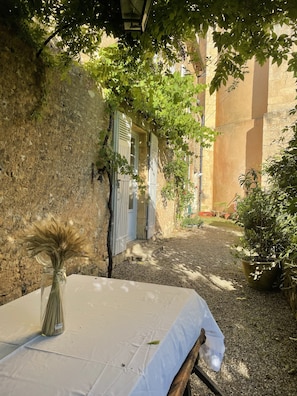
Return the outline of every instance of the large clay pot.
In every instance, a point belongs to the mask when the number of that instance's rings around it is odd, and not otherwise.
[[[267,290],[271,290],[277,286],[277,281],[280,274],[280,265],[276,262],[268,262],[270,261],[262,262],[258,262],[254,260],[243,259],[242,262],[243,266],[243,270],[249,286],[255,289],[264,291]]]

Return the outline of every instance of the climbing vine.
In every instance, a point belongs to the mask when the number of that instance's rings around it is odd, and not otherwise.
[[[155,126],[159,136],[166,141],[168,149],[173,153],[169,162],[164,165],[164,173],[168,183],[163,190],[164,199],[177,198],[178,203],[177,214],[181,214],[193,196],[190,191],[191,184],[188,178],[188,165],[193,155],[188,143],[193,140],[205,146],[214,140],[216,135],[215,131],[201,125],[199,121],[203,109],[197,105],[198,94],[205,90],[205,85],[195,84],[193,76],[189,75],[182,77],[179,72],[174,72],[162,59],[148,53],[136,59],[131,49],[126,47],[114,45],[100,50],[95,57],[86,65],[87,69],[101,86],[105,97],[111,109],[128,108],[136,114],[140,114]]]
[[[98,1],[90,0],[1,0],[0,5],[0,20],[7,22],[29,22],[36,21],[43,32],[43,39],[37,53],[43,55],[44,48],[53,42],[63,51],[75,59],[81,52],[91,53],[99,48],[103,33],[117,38],[119,42],[134,49],[136,56],[152,51],[170,58],[174,56],[181,43],[186,41],[195,33],[203,35],[210,30],[219,55],[215,62],[214,77],[210,85],[211,92],[228,83],[230,75],[240,80],[244,78],[244,69],[247,61],[255,57],[259,64],[263,64],[269,59],[279,65],[284,60],[289,60],[289,70],[296,73],[297,67],[296,40],[297,29],[296,25],[297,11],[295,0],[262,0],[236,1],[232,0],[218,1],[193,0],[189,1],[171,0],[163,0],[153,1],[145,31],[127,33],[124,28],[119,0]],[[279,31],[278,26],[284,28]]]

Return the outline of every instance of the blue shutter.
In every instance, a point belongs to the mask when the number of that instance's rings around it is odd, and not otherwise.
[[[117,172],[114,176],[114,186],[113,190],[114,194],[113,199],[113,206],[114,214],[113,218],[112,241],[112,254],[116,255],[126,250],[128,231],[128,215],[129,193],[129,182],[130,178],[129,175],[123,175]],[[132,122],[131,119],[122,113],[116,111],[114,121],[114,150],[129,161],[130,161],[131,131]]]

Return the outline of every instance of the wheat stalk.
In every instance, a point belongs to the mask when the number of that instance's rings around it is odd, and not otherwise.
[[[61,282],[59,278],[59,274],[53,274],[53,280],[48,300],[46,306],[44,317],[42,317],[42,334],[49,336],[61,334],[65,330],[64,317],[64,312],[62,300]]]
[[[73,257],[88,257],[84,248],[85,241],[72,226],[58,222],[53,218],[37,224],[34,224],[22,239],[29,254],[33,257],[41,254],[45,254],[50,258],[53,272],[53,278],[49,297],[46,305],[44,317],[42,320],[42,334],[49,336],[59,334],[64,331],[64,315],[61,290],[61,285],[66,279],[64,266],[65,261]]]

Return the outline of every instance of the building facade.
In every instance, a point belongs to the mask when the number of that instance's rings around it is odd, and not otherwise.
[[[20,242],[24,231],[31,224],[52,216],[73,225],[85,238],[89,246],[90,256],[88,260],[72,259],[67,264],[67,274],[76,273],[107,276],[108,252],[107,244],[110,214],[109,208],[110,186],[107,176],[98,174],[97,163],[100,158],[100,131],[109,129],[110,121],[101,90],[78,64],[61,71],[58,67],[44,64],[41,59],[36,59],[35,50],[8,28],[0,26],[0,33],[0,208],[0,305],[39,288],[42,269],[35,259],[30,258]],[[160,159],[165,145],[143,120],[135,118],[131,114],[116,112],[111,132],[116,151],[123,153],[135,170],[145,180],[146,194],[141,195],[131,180],[124,175],[115,175],[113,182],[112,210],[114,214],[112,228],[112,255],[117,256],[124,252],[129,240],[150,238],[157,233],[167,236],[175,226],[175,207],[173,202],[164,203],[162,199],[162,188],[165,182]]]
[[[261,169],[263,163],[269,158],[278,152],[285,142],[280,141],[283,128],[291,124],[289,112],[295,105],[296,91],[296,84],[292,73],[288,73],[286,61],[280,66],[268,62],[262,67],[253,59],[247,63],[248,72],[245,76],[245,80],[238,83],[235,89],[230,89],[234,81],[231,78],[228,84],[210,96],[207,91],[201,99],[205,109],[204,119],[205,125],[217,130],[219,134],[214,144],[208,149],[204,149],[202,154],[201,201],[201,211],[212,211],[216,213],[233,212],[236,195],[242,195],[243,192],[238,180],[239,176],[246,173],[250,168]],[[200,57],[207,60],[201,69],[199,81],[209,84],[213,76],[215,64],[219,55],[213,45],[210,31],[206,38],[199,40]],[[280,33],[285,28],[278,27]]]

